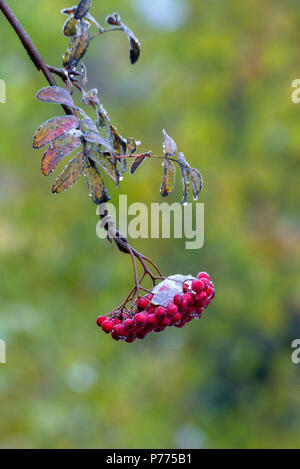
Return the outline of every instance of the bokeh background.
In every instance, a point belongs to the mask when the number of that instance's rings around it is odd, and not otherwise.
[[[98,314],[112,310],[125,296],[133,282],[129,258],[96,237],[96,211],[88,196],[84,178],[65,194],[53,197],[50,190],[53,177],[45,178],[40,171],[41,152],[32,150],[32,135],[40,123],[61,112],[59,106],[42,104],[33,99],[38,89],[46,85],[43,77],[34,68],[9,25],[0,13],[0,77],[7,83],[7,103],[0,106],[0,337],[7,342],[7,365],[0,365],[0,446],[4,448],[258,448],[300,447],[300,366],[291,362],[291,340],[300,338],[299,281],[297,274],[297,245],[299,196],[300,108],[291,102],[291,82],[300,76],[300,9],[297,0],[252,1],[232,0],[95,0],[91,12],[103,25],[106,15],[117,10],[142,42],[141,60],[133,67],[128,62],[128,43],[121,33],[107,34],[93,42],[86,58],[90,87],[96,87],[121,135],[142,139],[144,151],[161,152],[162,128],[166,128],[193,166],[202,172],[206,186],[199,200],[205,203],[205,246],[199,251],[185,251],[185,240],[136,240],[134,246],[155,259],[166,274],[210,271],[218,293],[204,318],[181,329],[174,328],[132,345],[114,342],[98,330],[94,323]],[[60,33],[65,18],[59,11],[69,4],[64,0],[9,0],[10,4],[47,62],[58,67],[68,42]],[[147,161],[134,178],[128,174],[120,188],[120,194],[128,194],[128,202],[160,202],[161,163]],[[170,201],[181,198],[181,180]],[[118,201],[118,193],[108,181],[113,200]]]

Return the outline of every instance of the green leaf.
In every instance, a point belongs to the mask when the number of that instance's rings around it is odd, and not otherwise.
[[[55,141],[47,150],[44,154],[41,164],[41,168],[44,175],[49,175],[56,167],[63,158],[81,145],[82,142],[80,137],[80,133],[78,130],[78,136],[72,134],[74,133],[66,134],[61,138]]]
[[[36,131],[34,137],[33,144],[33,148],[37,149],[56,140],[69,131],[78,128],[79,124],[78,118],[74,116],[63,116],[61,117],[55,117],[47,121],[40,126]]]
[[[116,167],[116,163],[110,158],[102,153],[95,151],[89,151],[88,156],[91,159],[97,164],[101,166],[101,167],[112,179],[118,186],[119,183],[119,175],[118,171]]]
[[[56,86],[49,86],[51,87],[46,87],[42,89],[37,93],[36,98],[40,101],[46,103],[53,103],[60,104],[72,107],[74,107],[74,103],[72,98],[69,92],[66,90],[60,87]]]
[[[56,180],[52,188],[52,193],[60,193],[66,190],[74,184],[84,171],[86,164],[86,158],[83,153],[80,153],[72,159],[69,163],[64,170]]]
[[[161,191],[161,195],[164,197],[168,196],[173,190],[174,189],[176,174],[175,167],[174,163],[166,158],[164,160],[163,179],[160,191]]]
[[[100,173],[97,168],[93,165],[89,165],[86,169],[85,175],[86,175],[89,193],[93,201],[96,205],[100,205],[102,203],[108,202],[110,199],[109,195],[106,189]]]

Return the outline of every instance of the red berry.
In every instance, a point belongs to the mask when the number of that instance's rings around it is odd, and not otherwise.
[[[126,319],[123,324],[123,325],[126,331],[127,330],[132,330],[135,326],[135,322],[131,319]]]
[[[151,328],[153,328],[157,326],[158,324],[157,318],[156,318],[155,314],[149,314],[148,317],[147,321],[147,325],[151,326]]]
[[[99,316],[97,319],[97,324],[100,328],[102,324],[107,318],[104,316]]]
[[[122,336],[121,337],[126,335],[126,332],[124,326],[121,324],[119,324],[114,327],[114,331],[118,336]]]
[[[197,292],[195,293],[201,292],[204,288],[204,282],[203,284],[202,280],[198,279],[192,282],[192,287],[193,291]]]
[[[174,323],[174,324],[179,322],[180,320],[181,322],[182,316],[179,312],[175,314],[172,318],[172,323]]]
[[[147,314],[145,313],[139,313],[135,315],[135,321],[137,325],[144,326],[146,324],[147,320]]]
[[[113,330],[114,324],[112,321],[106,319],[102,324],[102,328],[105,333],[109,333]]]
[[[145,298],[139,298],[138,303],[138,308],[141,310],[145,310],[149,304],[149,300],[148,300]]]
[[[165,327],[170,326],[171,322],[171,319],[167,317],[166,317],[162,320],[161,325]]]
[[[173,300],[175,305],[180,306],[183,300],[183,299],[182,295],[178,294],[176,295],[175,295]]]
[[[183,291],[184,293],[188,292],[189,288],[188,284],[184,283],[183,286]]]
[[[121,340],[120,339],[120,336],[113,331],[111,334],[112,338],[117,341]]]
[[[126,339],[126,340],[127,343],[131,343],[135,341],[136,340],[136,336],[134,335],[129,337]]]
[[[206,279],[210,280],[210,276],[205,272],[200,272],[197,277],[197,278],[202,280],[202,279],[206,278]]]
[[[178,314],[178,309],[176,305],[175,304],[170,302],[168,305],[167,310],[167,314],[169,317],[173,317],[177,312]]]
[[[166,308],[161,306],[159,306],[156,310],[155,315],[158,321],[160,321],[165,318],[165,317],[167,313]]]

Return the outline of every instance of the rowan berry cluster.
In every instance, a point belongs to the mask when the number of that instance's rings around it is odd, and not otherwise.
[[[181,284],[181,292],[176,294],[168,301],[164,305],[156,304],[157,298],[161,298],[168,299],[172,290],[169,283],[163,282],[154,289],[153,292],[146,295],[135,300],[134,305],[131,311],[115,311],[106,316],[99,316],[97,320],[97,324],[105,333],[110,334],[114,340],[120,340],[131,343],[138,339],[142,340],[151,332],[161,333],[166,327],[174,326],[181,328],[194,319],[200,319],[204,310],[206,309],[215,295],[214,285],[207,273],[201,271],[196,278],[187,277],[187,280]]]

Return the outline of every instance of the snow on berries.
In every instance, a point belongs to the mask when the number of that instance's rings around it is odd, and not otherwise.
[[[106,334],[110,334],[113,339],[117,341],[123,341],[131,343],[138,339],[143,340],[150,332],[161,333],[165,328],[173,326],[180,328],[184,327],[187,323],[194,319],[200,319],[204,310],[208,307],[215,294],[214,285],[206,272],[200,272],[196,279],[190,275],[176,275],[166,278],[143,297],[137,298],[134,302],[131,309],[123,308],[116,310],[105,316],[99,316],[97,320],[97,324]]]

